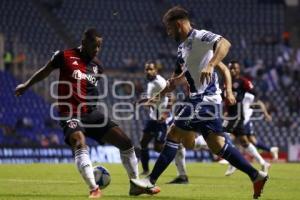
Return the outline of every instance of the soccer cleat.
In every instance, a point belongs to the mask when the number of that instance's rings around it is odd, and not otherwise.
[[[222,159],[218,161],[219,164],[226,165],[230,163],[226,160],[224,159],[223,159]]]
[[[268,173],[269,170],[271,166],[271,164],[267,162],[265,162],[262,166],[262,171],[266,173]]]
[[[101,197],[102,195],[101,191],[99,187],[97,187],[97,188],[90,191],[89,198],[92,199],[96,199]]]
[[[148,189],[142,188],[137,186],[132,183],[130,183],[130,188],[129,195],[132,196],[137,196],[143,194],[153,195],[158,193],[160,192],[160,188],[157,186],[156,186],[152,188],[146,188]]]
[[[181,175],[179,176],[178,176],[174,179],[171,181],[167,183],[169,184],[188,184],[189,182],[187,175]]]
[[[238,168],[236,168],[230,164],[229,164],[227,169],[224,175],[227,176],[229,176],[233,174],[237,169]]]
[[[278,160],[278,158],[279,148],[277,147],[271,147],[270,151],[272,155],[273,159],[274,160]]]
[[[151,188],[143,188],[136,185],[132,182],[130,182],[130,186],[129,195],[132,196],[137,196],[143,194],[153,195],[158,193],[160,192],[160,188],[157,186],[155,186]]]
[[[253,182],[253,188],[254,190],[253,199],[258,199],[261,195],[261,194],[263,191],[264,186],[267,181],[269,177],[268,177],[267,173],[260,171],[259,170],[257,177]]]
[[[155,187],[155,185],[151,183],[150,179],[148,178],[150,177],[145,177],[147,178],[139,179],[131,179],[130,181],[132,184],[141,188],[148,189]]]

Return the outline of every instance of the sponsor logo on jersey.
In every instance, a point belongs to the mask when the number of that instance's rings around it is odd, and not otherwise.
[[[87,74],[83,73],[79,70],[74,70],[72,74],[73,75],[71,76],[77,80],[86,80],[90,82],[92,84],[96,86],[97,86],[97,78],[90,74]]]

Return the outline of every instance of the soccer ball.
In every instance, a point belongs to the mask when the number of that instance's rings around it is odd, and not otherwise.
[[[95,166],[93,171],[94,173],[96,184],[100,187],[98,188],[103,189],[105,188],[110,184],[111,178],[109,173],[107,169],[102,166]]]

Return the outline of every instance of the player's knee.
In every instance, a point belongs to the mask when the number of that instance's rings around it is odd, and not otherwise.
[[[210,133],[206,139],[207,144],[210,149],[214,154],[218,154],[221,151],[225,144],[225,138],[219,135],[212,133],[211,135]]]
[[[120,142],[119,149],[123,151],[123,150],[127,150],[133,147],[131,140],[127,137],[128,138],[125,138],[121,141]]]
[[[78,149],[85,148],[86,146],[85,140],[85,136],[84,136],[83,132],[79,131],[75,131],[77,132],[72,133],[69,138],[69,142],[72,148],[72,149],[76,150]]]

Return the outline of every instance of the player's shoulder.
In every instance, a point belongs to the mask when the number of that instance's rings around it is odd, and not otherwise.
[[[240,79],[244,86],[245,86],[250,89],[252,89],[254,87],[252,82],[249,78],[245,77],[240,77]]]
[[[162,83],[166,82],[166,79],[160,75],[158,74],[156,77],[155,81],[161,83]]]
[[[61,56],[66,57],[69,55],[69,56],[74,55],[75,52],[76,54],[76,48],[72,48],[72,49],[57,50],[53,53],[53,57],[57,56]]]
[[[65,57],[71,57],[78,58],[78,59],[80,58],[76,55],[79,53],[79,48],[69,48],[71,49],[66,49],[62,51]]]
[[[214,33],[211,31],[203,29],[199,30],[196,29],[194,30],[195,34],[194,38],[195,38],[201,41],[202,42],[214,42],[220,39],[221,37],[222,39],[222,36],[218,34]]]
[[[248,82],[252,83],[252,82],[249,78],[242,76],[241,75],[240,80],[244,83],[250,83]]]

